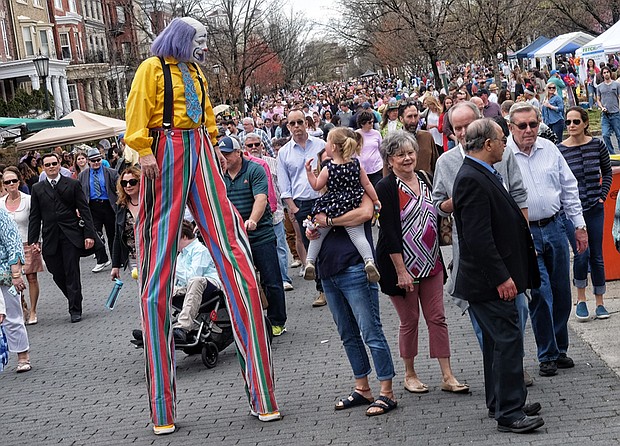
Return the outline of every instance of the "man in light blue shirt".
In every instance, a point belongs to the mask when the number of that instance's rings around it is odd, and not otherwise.
[[[314,162],[319,162],[319,152],[325,148],[325,141],[308,134],[305,116],[301,110],[292,110],[288,116],[288,126],[292,136],[291,140],[279,150],[277,160],[277,178],[282,200],[287,208],[289,215],[294,217],[300,228],[303,228],[303,222],[310,214],[316,200],[320,194],[312,189],[308,180],[305,168],[305,162],[310,159],[314,159]],[[320,293],[319,297],[313,302],[313,306],[324,306],[326,302],[320,283],[317,282],[317,288]],[[304,230],[301,230],[304,247],[308,248],[309,243]],[[303,264],[306,258],[301,258]]]
[[[176,343],[187,343],[187,334],[194,329],[194,321],[198,314],[202,299],[202,295],[209,285],[221,288],[221,282],[212,258],[207,248],[197,239],[192,226],[188,221],[183,221],[179,246],[180,251],[177,260],[173,295],[185,294],[182,310],[173,326],[173,334]]]

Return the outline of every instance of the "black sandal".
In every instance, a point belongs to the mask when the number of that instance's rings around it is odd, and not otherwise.
[[[369,406],[366,412],[366,416],[376,416],[385,414],[389,412],[397,407],[397,402],[393,400],[386,396],[381,395]],[[380,408],[382,411],[377,411],[369,412],[368,410],[372,408]]]
[[[354,391],[345,399],[340,400],[335,406],[335,410],[342,410],[351,408],[362,405],[368,405],[374,402],[366,398],[356,391]]]

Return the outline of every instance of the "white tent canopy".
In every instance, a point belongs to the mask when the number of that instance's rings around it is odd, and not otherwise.
[[[600,44],[605,54],[610,54],[620,52],[620,20],[609,29],[585,45],[576,52],[577,56],[587,52],[587,47],[598,47]]]
[[[66,119],[72,119],[74,123],[74,127],[64,128],[59,129],[55,128],[45,129],[17,144],[18,150],[46,149],[52,147],[79,143],[116,136],[125,131],[126,127],[125,121],[98,115],[80,110],[75,110],[65,116]]]
[[[557,37],[542,47],[534,53],[534,58],[550,58],[551,60],[552,69],[555,69],[555,55],[561,52],[566,48],[575,47],[575,49],[568,52],[573,52],[578,48],[591,42],[595,38],[592,36],[582,32],[573,32],[571,33],[563,34]]]

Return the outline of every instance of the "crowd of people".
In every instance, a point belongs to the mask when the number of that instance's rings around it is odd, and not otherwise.
[[[502,66],[496,79],[485,66],[470,64],[455,68],[447,87],[436,92],[429,78],[391,79],[377,77],[310,86],[266,96],[242,113],[235,109],[214,116],[199,66],[206,47],[206,32],[199,22],[187,18],[174,20],[153,43],[153,55],[139,67],[127,104],[127,137],[68,152],[27,153],[16,167],[4,167],[0,217],[0,314],[10,351],[18,354],[17,373],[31,370],[26,325],[38,323],[39,274],[44,264],[67,299],[71,323],[82,321],[80,257],[95,256],[94,274],[111,267],[111,279],[118,279],[125,267],[139,283],[149,400],[155,435],[175,432],[176,398],[174,343],[186,343],[194,335],[201,296],[209,286],[221,289],[226,295],[252,415],[265,422],[282,418],[275,397],[268,329],[275,337],[287,333],[286,291],[292,290],[291,269],[316,284],[311,306],[329,308],[353,372],[354,390],[334,406],[337,411],[365,405],[367,416],[379,416],[398,408],[392,385],[396,371],[379,313],[379,289],[388,296],[400,319],[398,347],[404,370],[403,388],[414,394],[430,390],[416,370],[420,308],[429,330],[429,356],[438,360],[443,391],[467,395],[470,386],[458,380],[451,368],[449,330],[445,316],[444,287],[470,320],[483,354],[486,404],[500,431],[522,433],[542,427],[541,404],[525,402],[531,378],[523,368],[525,324],[531,318],[541,376],[546,377],[572,367],[567,322],[571,313],[570,246],[574,252],[573,275],[578,297],[575,318],[590,321],[586,290],[590,273],[598,319],[610,318],[604,304],[605,276],[602,252],[603,206],[611,188],[611,139],[605,132],[618,119],[620,84],[612,79],[618,65],[589,66],[587,89],[607,120],[603,142],[589,133],[589,116],[572,87],[570,63],[550,72]],[[173,326],[169,321],[170,298],[185,294],[183,308]],[[369,349],[380,385],[377,399],[369,384],[370,366]],[[446,265],[439,245],[452,244],[453,263]],[[612,233],[620,249],[620,205]],[[268,324],[264,322],[259,289],[264,292]],[[176,39],[181,35],[190,51],[183,54]],[[375,245],[371,226],[378,222],[379,234]],[[20,301],[26,289],[26,275],[30,305]]]

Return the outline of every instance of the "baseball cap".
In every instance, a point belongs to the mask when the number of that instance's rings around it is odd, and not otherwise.
[[[554,69],[554,70],[551,71],[550,74],[552,76],[558,73],[559,71]]]
[[[240,150],[241,148],[239,142],[234,138],[227,136],[220,140],[219,147],[220,151],[224,153],[230,153],[236,150]]]

